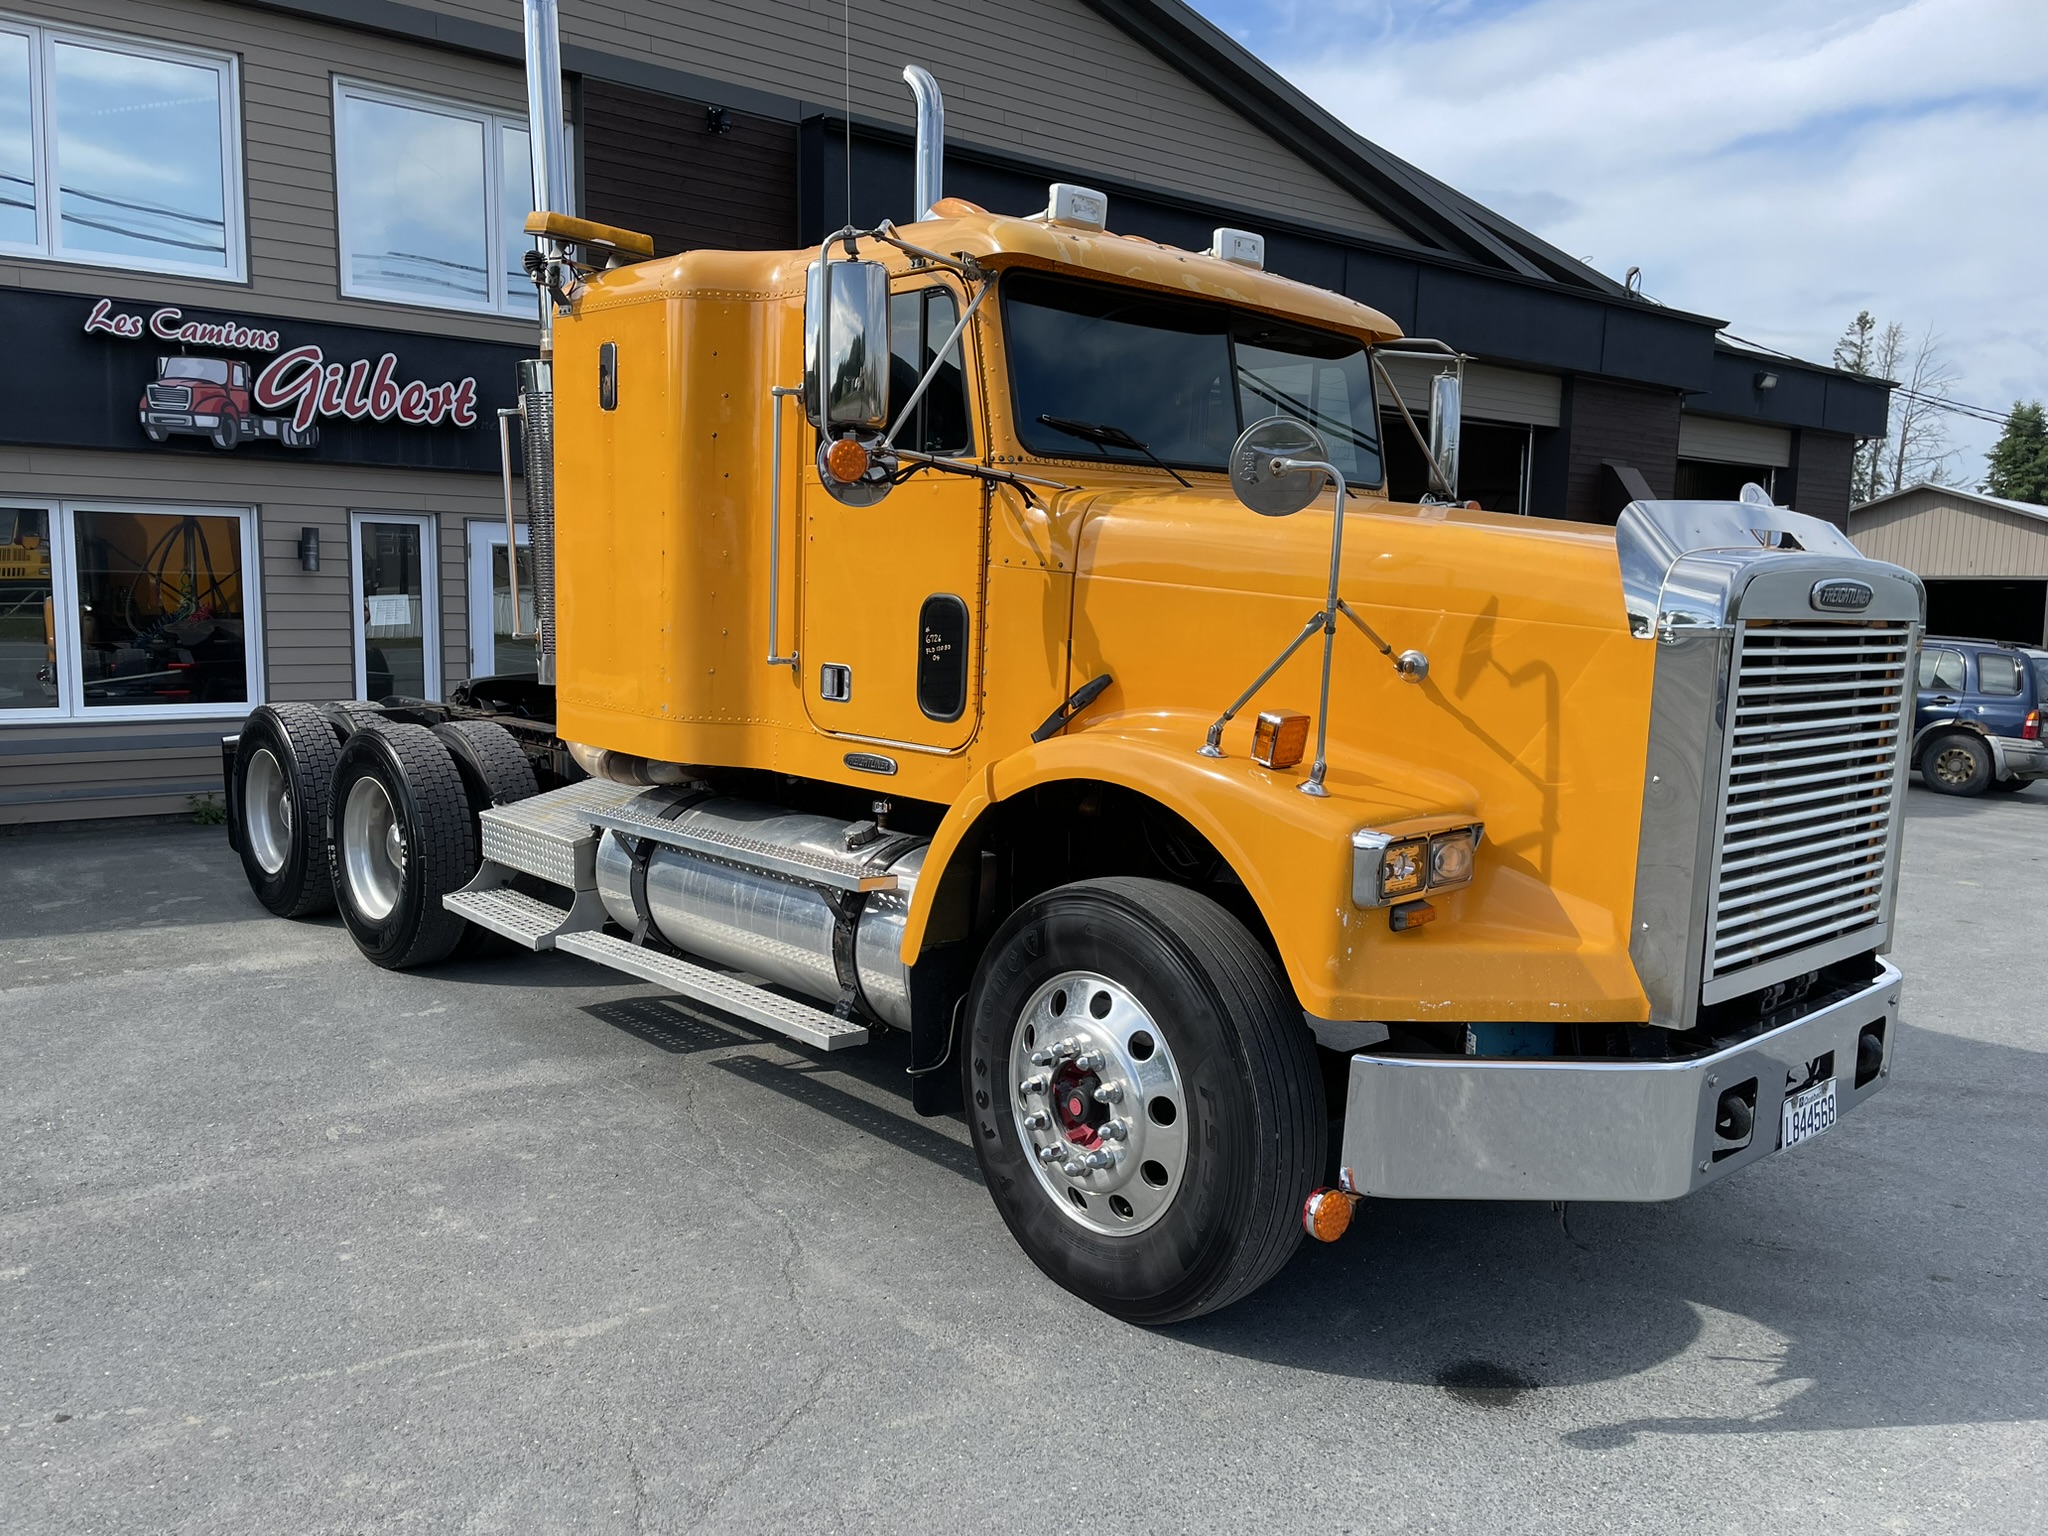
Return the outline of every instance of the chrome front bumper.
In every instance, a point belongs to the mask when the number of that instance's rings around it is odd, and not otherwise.
[[[1846,1114],[1888,1081],[1897,1023],[1901,973],[1883,960],[1872,984],[1798,1020],[1712,1055],[1679,1061],[1353,1056],[1342,1146],[1342,1187],[1355,1193],[1387,1198],[1586,1201],[1658,1201],[1682,1196],[1778,1150],[1784,1099],[1811,1078],[1835,1076],[1839,1111]],[[1754,1125],[1744,1141],[1725,1142],[1714,1128],[1721,1096],[1754,1080]],[[1884,1049],[1880,1070],[1861,1086],[1856,1083],[1859,1037],[1866,1026],[1882,1021]]]

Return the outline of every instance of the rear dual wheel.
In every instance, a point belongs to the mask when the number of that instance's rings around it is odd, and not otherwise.
[[[236,842],[251,889],[267,910],[282,917],[299,918],[332,911],[334,905],[325,822],[340,745],[323,712],[309,704],[260,705],[240,730],[234,766],[233,814],[237,817]]]
[[[432,730],[413,724],[389,724],[354,732],[340,752],[332,778],[332,884],[341,916],[364,956],[385,969],[405,969],[445,959],[463,942],[469,924],[443,906],[443,898],[466,884],[479,866],[474,814],[462,777],[445,746]]]
[[[1242,926],[1207,898],[1159,881],[1111,879],[1070,884],[1033,899],[1010,918],[985,954],[970,997],[963,1071],[971,1132],[991,1194],[1020,1247],[1056,1282],[1100,1308],[1132,1322],[1156,1326],[1199,1316],[1250,1294],[1280,1269],[1299,1242],[1301,1203],[1320,1180],[1327,1121],[1319,1066],[1299,1010],[1272,961]]]

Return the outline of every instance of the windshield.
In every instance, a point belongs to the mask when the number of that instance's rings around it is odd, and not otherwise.
[[[1378,426],[1366,352],[1357,341],[1214,304],[1016,271],[1002,279],[1004,323],[1018,438],[1031,452],[1062,458],[1098,457],[1124,463],[1162,462],[1185,468],[1224,470],[1232,443],[1246,424],[1280,413],[1308,421],[1325,437],[1334,463],[1354,486],[1378,485],[1382,477]],[[1083,425],[1126,434],[1144,449],[1071,430]]]
[[[198,380],[225,384],[228,380],[228,364],[220,359],[191,357],[164,358],[161,376],[166,379]]]

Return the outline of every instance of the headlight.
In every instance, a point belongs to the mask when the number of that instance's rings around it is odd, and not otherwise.
[[[1379,907],[1418,897],[1431,890],[1450,890],[1470,884],[1475,872],[1475,851],[1483,832],[1482,824],[1454,822],[1449,818],[1431,818],[1390,830],[1363,829],[1353,834],[1353,902],[1362,907]]]

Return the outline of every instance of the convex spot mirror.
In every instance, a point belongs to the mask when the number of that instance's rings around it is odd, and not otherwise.
[[[889,406],[890,341],[888,312],[889,280],[887,268],[878,263],[856,260],[820,261],[808,268],[805,309],[805,411],[813,427],[830,438],[843,429],[881,429],[887,422]]]
[[[1328,474],[1319,468],[1280,468],[1276,461],[1327,461],[1328,451],[1325,442],[1313,428],[1294,418],[1276,415],[1246,426],[1232,447],[1229,463],[1232,487],[1241,503],[1257,514],[1270,517],[1290,516],[1311,504],[1328,484]]]

